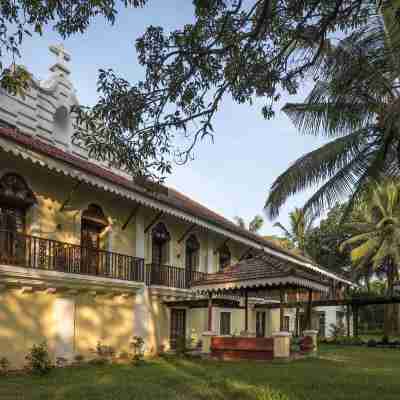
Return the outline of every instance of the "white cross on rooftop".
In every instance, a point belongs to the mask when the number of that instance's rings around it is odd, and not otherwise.
[[[54,54],[57,56],[57,62],[62,65],[71,60],[71,57],[69,53],[67,52],[62,44],[58,44],[60,45],[53,45],[49,46],[49,50]]]

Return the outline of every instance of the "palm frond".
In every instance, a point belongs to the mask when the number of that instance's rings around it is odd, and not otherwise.
[[[280,208],[289,197],[308,188],[311,188],[333,177],[338,178],[337,171],[352,167],[354,172],[362,163],[364,163],[372,145],[367,138],[371,132],[370,128],[364,128],[344,137],[338,138],[307,154],[299,159],[282,174],[278,177],[272,185],[265,207],[267,214],[272,218],[278,215]],[[325,206],[328,199],[328,205],[332,205],[339,199],[338,195],[321,197],[322,192],[320,190],[308,203],[307,208],[315,208],[315,212],[321,206]],[[351,174],[346,175],[342,173],[345,179],[342,183],[342,188],[341,193],[350,194],[353,186],[356,182],[356,178]]]

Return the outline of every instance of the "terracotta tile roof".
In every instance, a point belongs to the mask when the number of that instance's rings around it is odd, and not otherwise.
[[[313,272],[309,270],[306,271],[298,265],[260,251],[257,255],[249,259],[243,260],[217,273],[206,275],[204,279],[200,281],[193,282],[192,285],[197,286],[238,282],[267,279],[271,278],[296,277],[306,279],[324,285],[328,286],[329,284],[323,276],[317,272]]]
[[[141,193],[149,198],[154,199],[191,215],[202,219],[218,227],[222,228],[280,253],[309,264],[315,264],[312,260],[280,246],[265,238],[241,228],[234,223],[174,189],[166,187],[168,194],[150,192],[143,186],[137,184],[133,181],[121,176],[94,163],[83,159],[78,156],[63,150],[49,143],[21,132],[14,128],[0,127],[0,136],[8,139],[24,147],[49,157],[63,162],[79,170],[103,179],[129,190]]]
[[[13,128],[8,128],[0,127],[0,135],[17,143],[22,146],[37,152],[66,163],[71,166],[88,173],[101,178],[130,190],[137,191],[151,198],[155,198],[160,201],[178,208],[194,216],[202,218],[216,225],[268,247],[272,249],[296,258],[301,261],[312,262],[312,261],[304,257],[289,251],[259,236],[239,227],[234,223],[197,202],[174,189],[168,187],[168,196],[157,195],[153,195],[144,188],[136,184],[132,181],[114,173],[92,162],[83,159],[73,154],[67,152],[51,144],[39,139],[23,133]]]

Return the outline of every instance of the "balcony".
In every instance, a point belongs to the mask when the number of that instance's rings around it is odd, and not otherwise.
[[[128,281],[145,282],[145,271],[143,259],[121,254],[97,249],[89,248],[44,238],[22,234],[10,231],[0,230],[0,264],[4,264],[41,270],[56,271],[67,273],[88,275]]]
[[[208,274],[201,272],[197,271],[193,271],[189,272],[182,268],[166,265],[151,264],[147,264],[146,267],[147,273],[146,279],[146,283],[149,285],[165,286],[173,288],[182,289],[188,289],[191,287],[191,283],[195,281],[201,280]]]

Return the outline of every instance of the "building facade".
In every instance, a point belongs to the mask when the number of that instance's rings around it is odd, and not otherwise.
[[[32,80],[32,89],[23,97],[16,97],[4,92],[0,93],[0,357],[7,357],[14,367],[21,367],[30,347],[45,340],[53,357],[71,358],[77,354],[89,356],[98,342],[115,348],[117,352],[128,351],[132,336],[144,337],[147,352],[153,353],[175,347],[177,338],[184,336],[197,343],[207,328],[207,307],[201,304],[202,297],[192,290],[191,283],[249,256],[255,251],[265,251],[283,259],[288,258],[299,264],[309,265],[308,261],[279,248],[257,236],[239,228],[229,221],[171,188],[134,181],[125,173],[105,163],[90,159],[86,150],[72,140],[74,117],[70,112],[72,106],[79,104],[70,76],[69,56],[61,46],[50,48],[57,56],[57,61],[50,69],[50,78],[44,81]],[[213,329],[220,335],[240,334],[243,329],[243,313],[231,299],[216,299],[213,311]],[[278,310],[260,310],[252,307],[258,299],[250,299],[250,329],[260,335],[266,336],[279,329]]]

